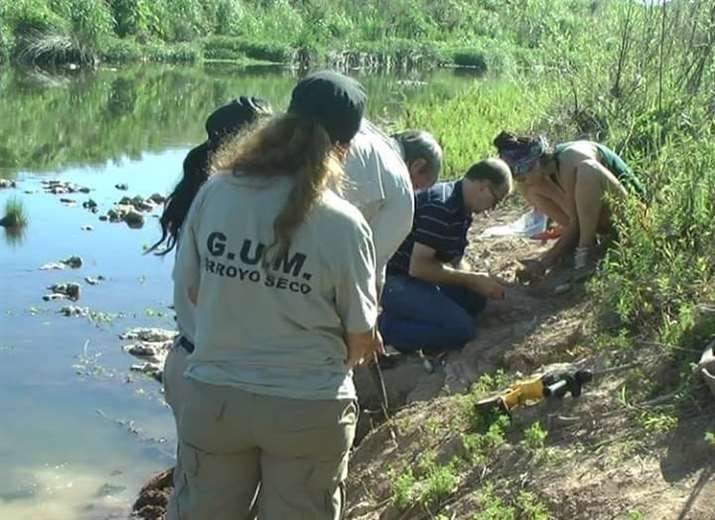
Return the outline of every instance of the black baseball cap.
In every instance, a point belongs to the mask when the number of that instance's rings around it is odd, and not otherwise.
[[[367,96],[361,84],[356,80],[334,71],[326,70],[310,74],[297,83],[292,92],[291,100],[287,112],[296,114],[313,119],[323,126],[333,142],[346,144],[352,139],[359,129],[365,107]]]
[[[232,135],[242,129],[245,125],[253,123],[259,116],[271,114],[272,111],[269,103],[261,98],[242,96],[218,108],[210,114],[206,121],[205,126],[210,142],[218,144],[226,135]]]

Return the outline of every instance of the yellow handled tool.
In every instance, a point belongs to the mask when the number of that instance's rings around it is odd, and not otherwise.
[[[530,379],[519,381],[502,393],[480,400],[475,404],[478,411],[498,410],[508,414],[515,408],[530,402],[538,401],[544,398],[555,397],[560,398],[569,393],[574,397],[580,396],[584,384],[590,382],[593,376],[592,372],[587,370],[574,370],[568,371],[554,372],[539,376]]]

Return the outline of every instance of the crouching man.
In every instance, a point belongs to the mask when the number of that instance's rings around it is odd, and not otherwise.
[[[504,299],[505,288],[487,275],[471,272],[462,258],[468,243],[468,233],[474,214],[492,209],[512,191],[511,173],[507,164],[498,159],[488,159],[472,165],[461,180],[438,183],[427,189],[417,192],[415,198],[415,212],[412,230],[388,264],[382,302],[383,312],[378,323],[385,342],[404,353],[421,349],[446,350],[461,348],[475,336],[475,316],[484,309],[488,299]]]

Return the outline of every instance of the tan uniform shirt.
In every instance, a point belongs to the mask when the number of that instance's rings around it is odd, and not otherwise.
[[[189,291],[198,289],[198,299],[194,314],[196,351],[188,359],[187,375],[207,383],[233,385],[253,393],[303,399],[355,398],[351,372],[346,367],[347,350],[344,338],[346,333],[366,332],[374,326],[376,318],[375,255],[370,229],[361,214],[350,204],[331,192],[326,192],[294,234],[289,254],[273,263],[268,270],[261,262],[273,239],[273,222],[285,203],[293,184],[290,177],[255,178],[220,172],[213,176],[197,195],[184,225],[174,272],[175,281]]]

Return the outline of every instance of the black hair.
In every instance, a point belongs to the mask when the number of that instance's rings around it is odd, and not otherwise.
[[[502,130],[496,137],[493,142],[493,144],[497,149],[501,153],[509,151],[527,151],[534,139],[528,136],[518,136]]]
[[[162,236],[149,250],[158,255],[165,255],[175,248],[180,231],[192,203],[199,190],[209,177],[210,163],[212,152],[210,142],[206,141],[190,150],[183,162],[183,176],[165,202],[164,210],[159,220]],[[158,247],[165,242],[164,250],[157,251]]]
[[[259,98],[242,96],[215,110],[207,119],[205,126],[208,140],[190,150],[183,162],[183,176],[167,199],[160,220],[162,237],[146,251],[163,256],[173,250],[176,246],[180,231],[195,197],[201,187],[210,175],[212,155],[219,149],[223,142],[256,121],[260,117],[272,113],[269,103]],[[165,248],[159,252],[158,248],[165,243]]]

